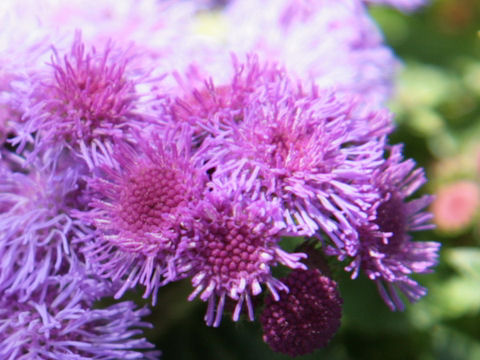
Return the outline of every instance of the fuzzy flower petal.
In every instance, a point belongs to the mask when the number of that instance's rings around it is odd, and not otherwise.
[[[73,207],[80,207],[82,202],[78,202],[78,173],[74,167],[60,171],[54,168],[32,169],[26,175],[25,170],[14,172],[5,167],[0,170],[1,175],[0,186],[0,231],[1,235],[0,244],[0,290],[7,293],[18,292],[21,299],[27,298],[32,291],[42,286],[43,281],[50,275],[58,274],[64,268],[66,258],[72,254],[71,239],[83,233],[85,226],[80,222],[73,219],[70,212]]]
[[[176,73],[176,78],[181,90],[176,98],[171,110],[173,119],[178,122],[186,122],[196,129],[195,137],[201,141],[207,136],[216,136],[220,130],[227,130],[234,124],[242,120],[242,109],[249,104],[250,98],[256,89],[279,80],[286,76],[285,70],[275,64],[265,63],[260,62],[257,55],[247,54],[245,61],[241,61],[236,55],[231,54],[231,63],[225,64],[231,75],[223,81],[219,81],[209,75],[191,71],[184,74]]]

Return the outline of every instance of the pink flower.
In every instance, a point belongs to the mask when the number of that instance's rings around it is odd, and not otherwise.
[[[432,211],[434,215],[434,220],[437,225],[439,230],[446,231],[457,231],[466,228],[472,221],[479,208],[480,200],[480,193],[478,185],[474,182],[470,181],[459,181],[444,186],[439,189],[435,200],[432,206]]]

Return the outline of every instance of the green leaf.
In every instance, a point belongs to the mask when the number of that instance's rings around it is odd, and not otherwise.
[[[470,248],[465,248],[450,248],[444,252],[445,258],[448,264],[452,266],[459,273],[465,275],[463,276],[471,277],[478,281],[480,280],[480,248],[468,247]]]

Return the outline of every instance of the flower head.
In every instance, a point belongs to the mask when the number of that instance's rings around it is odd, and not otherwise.
[[[261,284],[267,285],[274,298],[279,299],[278,291],[288,290],[283,284],[272,276],[271,268],[278,263],[294,268],[305,268],[299,261],[305,254],[290,254],[283,251],[279,245],[280,237],[283,227],[278,220],[279,208],[263,200],[249,201],[243,197],[242,192],[231,189],[218,189],[206,194],[204,201],[199,204],[197,215],[196,239],[190,246],[190,256],[192,260],[192,283],[195,289],[188,299],[192,301],[199,293],[201,299],[208,302],[208,308],[205,318],[208,325],[219,326],[227,297],[236,303],[232,319],[237,322],[245,302],[250,321],[255,317],[251,298],[261,293]]]
[[[282,280],[289,289],[288,293],[281,293],[279,301],[270,296],[265,299],[265,307],[260,318],[263,329],[263,340],[275,351],[294,356],[304,355],[326,346],[338,329],[340,325],[342,300],[337,289],[337,285],[334,281],[323,275],[317,269],[293,270],[286,278]]]
[[[207,76],[203,77],[197,73],[187,73],[184,79],[177,73],[177,79],[182,89],[181,96],[177,96],[172,108],[172,117],[178,122],[187,122],[196,129],[196,136],[201,140],[209,135],[215,136],[222,130],[228,130],[235,124],[242,121],[243,117],[242,110],[249,102],[252,95],[256,90],[285,77],[285,71],[275,64],[261,63],[256,55],[247,55],[245,61],[241,61],[233,54],[232,60],[228,67],[233,72],[229,78],[219,81]]]
[[[215,137],[207,138],[199,151],[206,160],[208,166],[214,170],[212,176],[216,181],[234,184],[243,178],[249,179],[246,190],[269,199],[280,199],[284,212],[284,222],[289,231],[298,234],[312,236],[320,229],[342,248],[343,237],[352,230],[351,220],[364,217],[364,206],[368,205],[373,194],[368,183],[371,173],[382,161],[384,146],[384,136],[389,130],[390,117],[386,112],[380,111],[364,116],[357,116],[356,104],[350,97],[340,96],[333,92],[314,88],[310,91],[304,90],[288,78],[275,81],[261,82],[249,96],[240,111],[229,113],[229,129],[219,128]]]
[[[43,290],[32,293],[28,300],[23,302],[14,294],[0,296],[0,358],[5,359],[43,359],[105,359],[158,359],[159,352],[150,350],[153,346],[144,338],[137,337],[142,333],[140,328],[151,327],[148,323],[141,321],[141,317],[149,314],[148,308],[136,309],[132,302],[118,303],[102,309],[92,307],[94,298],[91,294],[101,292],[102,285],[94,281],[67,276],[68,277],[50,277],[45,280]]]
[[[468,226],[472,221],[479,208],[480,200],[480,191],[478,186],[475,182],[467,181],[460,181],[441,187],[437,193],[437,196],[431,207],[434,216],[434,220],[439,230],[448,231],[455,231],[460,230]]]
[[[0,185],[0,232],[2,236],[0,242],[0,256],[2,260],[0,268],[0,290],[9,293],[17,292],[20,299],[26,299],[35,290],[41,286],[46,277],[62,273],[65,265],[66,258],[71,255],[72,248],[71,239],[83,233],[84,225],[71,217],[72,208],[81,206],[78,195],[78,171],[73,167],[62,170],[50,167],[41,168],[41,163],[36,162],[37,167],[14,172],[5,166],[0,169],[1,176]]]
[[[114,149],[114,163],[101,165],[99,176],[91,180],[91,186],[96,192],[91,203],[92,209],[83,216],[97,228],[98,238],[89,245],[86,253],[98,267],[99,272],[115,280],[120,279],[125,283],[116,296],[121,296],[126,289],[140,283],[146,287],[145,297],[153,293],[155,302],[156,291],[163,281],[176,280],[183,270],[183,258],[179,256],[179,247],[182,237],[188,237],[192,220],[192,209],[202,196],[206,180],[206,173],[202,172],[192,156],[191,141],[191,132],[184,127],[178,132],[173,132],[162,137],[138,138],[138,144],[134,147],[120,142]]]
[[[107,44],[104,50],[99,52],[94,48],[87,51],[79,32],[77,32],[70,51],[63,56],[55,49],[49,71],[45,69],[32,76],[30,87],[34,88],[23,95],[20,91],[18,96],[23,96],[27,105],[23,115],[23,124],[14,142],[21,144],[22,149],[27,142],[34,142],[35,150],[33,155],[55,146],[61,151],[66,147],[85,160],[90,168],[102,162],[100,159],[109,157],[112,143],[116,139],[128,139],[128,130],[145,122],[147,117],[139,115],[141,97],[137,89],[141,77],[128,71],[131,59],[127,55],[114,49],[111,43]]]
[[[382,104],[390,96],[396,60],[392,52],[383,42],[382,35],[360,0],[325,0],[321,1],[301,0],[267,0],[262,2],[262,11],[257,11],[257,2],[250,0],[238,0],[230,2],[225,11],[231,29],[227,36],[232,50],[240,54],[254,52],[259,54],[261,59],[275,60],[285,65],[288,71],[304,79],[310,79],[322,87],[335,87],[337,91],[353,93],[377,105]]]
[[[393,146],[390,155],[385,162],[372,176],[372,183],[377,189],[379,196],[370,209],[369,221],[359,226],[357,230],[359,238],[344,248],[348,256],[353,256],[355,260],[346,268],[353,271],[353,278],[362,270],[372,280],[376,282],[382,297],[392,310],[405,308],[397,293],[397,289],[403,292],[410,301],[414,302],[426,294],[426,289],[409,277],[413,273],[425,273],[430,272],[432,267],[436,265],[440,244],[436,242],[413,242],[408,232],[430,229],[434,226],[430,222],[432,215],[422,210],[432,201],[432,197],[427,195],[410,201],[405,200],[426,182],[422,168],[414,170],[415,164],[412,160],[403,160],[400,146]]]

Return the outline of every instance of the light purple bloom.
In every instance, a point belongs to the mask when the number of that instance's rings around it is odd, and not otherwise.
[[[356,102],[347,96],[338,96],[333,92],[316,89],[304,90],[285,76],[275,81],[258,81],[255,88],[245,95],[244,106],[229,112],[223,111],[212,119],[221,119],[228,127],[218,125],[215,136],[206,139],[199,151],[207,161],[207,166],[214,170],[212,176],[214,180],[235,185],[240,179],[248,179],[246,190],[258,196],[264,196],[268,199],[280,199],[283,210],[284,223],[291,233],[311,236],[320,230],[329,236],[341,248],[344,236],[353,231],[351,221],[365,216],[364,211],[373,195],[368,183],[371,173],[383,162],[384,135],[390,131],[390,115],[383,111],[359,115]]]
[[[359,226],[358,231],[359,238],[346,247],[346,254],[340,257],[344,259],[346,255],[355,258],[346,269],[353,272],[352,277],[356,277],[361,270],[371,279],[376,282],[381,296],[392,310],[404,310],[404,305],[398,295],[397,290],[403,292],[410,301],[414,302],[426,294],[426,289],[410,278],[411,274],[432,272],[431,268],[436,265],[440,244],[436,242],[419,242],[411,240],[410,232],[434,228],[430,221],[433,215],[424,211],[425,207],[431,203],[432,197],[426,195],[417,199],[406,201],[414,192],[426,182],[422,168],[415,169],[415,163],[411,160],[403,160],[400,146],[393,146],[390,151],[390,155],[383,165],[373,173],[371,182],[377,189],[379,196],[368,212],[370,221]]]
[[[156,294],[160,286],[166,282],[179,279],[189,266],[178,247],[183,238],[191,236],[192,209],[201,197],[207,180],[207,173],[197,169],[198,165],[192,155],[192,133],[185,126],[162,136],[148,136],[138,139],[138,143],[135,147],[120,142],[114,149],[114,163],[101,165],[98,177],[89,182],[95,192],[91,202],[92,210],[82,215],[84,219],[97,228],[97,237],[85,250],[88,258],[92,261],[97,272],[115,281],[120,280],[123,284],[115,297],[119,297],[127,290],[139,284],[145,285],[145,298],[153,294],[152,302],[156,303]]]
[[[207,325],[220,326],[224,307],[227,301],[233,301],[235,305],[232,317],[237,322],[245,304],[250,321],[254,319],[254,311],[251,298],[258,295],[262,292],[261,284],[266,285],[275,299],[279,299],[279,291],[288,291],[287,287],[272,275],[271,268],[279,263],[292,268],[306,268],[300,261],[305,255],[301,253],[287,253],[278,246],[284,228],[280,219],[281,214],[277,204],[269,203],[262,199],[252,200],[245,197],[240,184],[240,190],[229,188],[217,188],[206,194],[204,201],[199,204],[196,216],[196,239],[190,242],[189,256],[192,260],[192,284],[195,289],[188,299],[193,300],[197,295],[204,301],[208,301],[208,308],[205,317]]]
[[[320,87],[335,87],[337,91],[353,93],[365,98],[372,104],[381,105],[391,94],[393,76],[397,63],[391,49],[384,44],[382,35],[360,0],[268,0],[262,1],[261,11],[258,10],[258,2],[254,0],[237,0],[230,3],[225,10],[229,30],[225,36],[230,49],[238,54],[255,52],[260,55],[261,60],[278,61],[286,66],[287,70],[301,78],[313,80]]]
[[[105,295],[119,298],[139,284],[155,305],[161,285],[188,278],[194,288],[188,299],[207,302],[206,325],[219,327],[225,308],[236,322],[244,311],[253,321],[255,300],[268,288],[263,318],[264,340],[278,351],[292,355],[304,354],[327,344],[340,325],[341,301],[334,281],[305,266],[317,262],[314,256],[282,250],[282,236],[311,237],[339,259],[350,261],[346,269],[356,275],[361,271],[377,283],[381,295],[392,309],[403,309],[398,289],[414,302],[427,292],[409,276],[413,273],[427,273],[437,262],[438,243],[411,241],[409,232],[430,228],[430,215],[424,211],[431,197],[406,201],[425,181],[422,170],[402,158],[400,147],[385,146],[393,126],[390,113],[381,108],[390,95],[396,60],[367,11],[366,3],[387,3],[406,11],[426,2],[421,0],[262,0],[261,9],[254,0],[134,1],[71,0],[67,3],[45,0],[44,12],[36,1],[24,0],[10,8],[18,13],[30,1],[37,23],[26,30],[14,23],[0,52],[8,54],[22,34],[36,33],[14,52],[13,61],[0,59],[0,235],[0,358],[9,360],[152,359],[159,357],[137,328],[150,326],[140,319],[149,312],[125,301],[100,310],[93,303]],[[205,11],[215,7],[224,32],[214,39],[201,32]],[[58,29],[82,28],[83,40],[78,30],[67,51]],[[286,279],[278,279],[272,271],[279,264],[293,270]],[[43,63],[48,38],[55,39],[48,64]],[[35,18],[26,14],[19,20]],[[9,143],[3,143],[8,131]]]
[[[72,208],[81,206],[77,185],[78,173],[73,167],[62,171],[49,167],[39,168],[43,165],[36,161],[37,168],[19,169],[15,173],[6,166],[8,158],[4,155],[5,159],[1,170],[0,191],[0,231],[2,235],[0,239],[0,290],[8,293],[17,292],[20,299],[24,300],[35,290],[40,287],[47,277],[62,272],[67,258],[72,255],[71,238],[83,233],[85,226],[81,223],[72,219],[70,212]],[[19,168],[22,164],[14,164]]]
[[[98,52],[94,47],[88,51],[77,31],[70,52],[63,55],[55,49],[50,65],[32,75],[25,81],[31,89],[25,89],[26,85],[22,84],[15,95],[22,100],[22,123],[19,127],[18,134],[13,140],[22,150],[29,141],[34,143],[34,155],[53,147],[60,153],[65,147],[84,160],[90,169],[109,159],[112,144],[115,139],[128,139],[130,128],[144,126],[147,118],[140,113],[142,95],[138,91],[139,82],[146,81],[147,73],[133,74],[130,68],[131,55],[114,49],[111,43],[107,44],[103,50]]]
[[[207,74],[202,74],[193,64],[190,72],[182,75],[177,73],[176,78],[181,89],[176,97],[171,109],[172,117],[176,122],[184,122],[190,124],[195,130],[195,136],[200,142],[207,136],[215,136],[223,130],[228,131],[233,123],[237,123],[243,120],[242,109],[247,106],[253,93],[258,89],[281,79],[286,76],[285,71],[277,65],[268,63],[260,63],[256,55],[247,55],[243,63],[232,53],[231,63],[227,64],[228,72],[232,73],[230,77],[224,81],[216,81]]]
[[[342,300],[338,292],[336,282],[325,276],[318,269],[294,270],[282,281],[289,287],[289,293],[281,293],[279,301],[270,296],[265,299],[265,307],[260,318],[263,329],[263,340],[275,351],[294,356],[304,355],[326,346],[337,331],[340,325]]]
[[[144,338],[138,337],[143,331],[139,328],[152,327],[148,323],[141,321],[141,317],[150,314],[147,308],[135,309],[133,302],[121,302],[102,309],[92,307],[94,298],[102,292],[102,285],[94,281],[68,276],[64,277],[50,277],[46,279],[43,287],[32,294],[27,301],[21,301],[15,293],[0,296],[0,358],[7,360],[79,360],[96,359],[100,360],[135,359],[158,359],[159,352],[150,350],[153,346]]]

